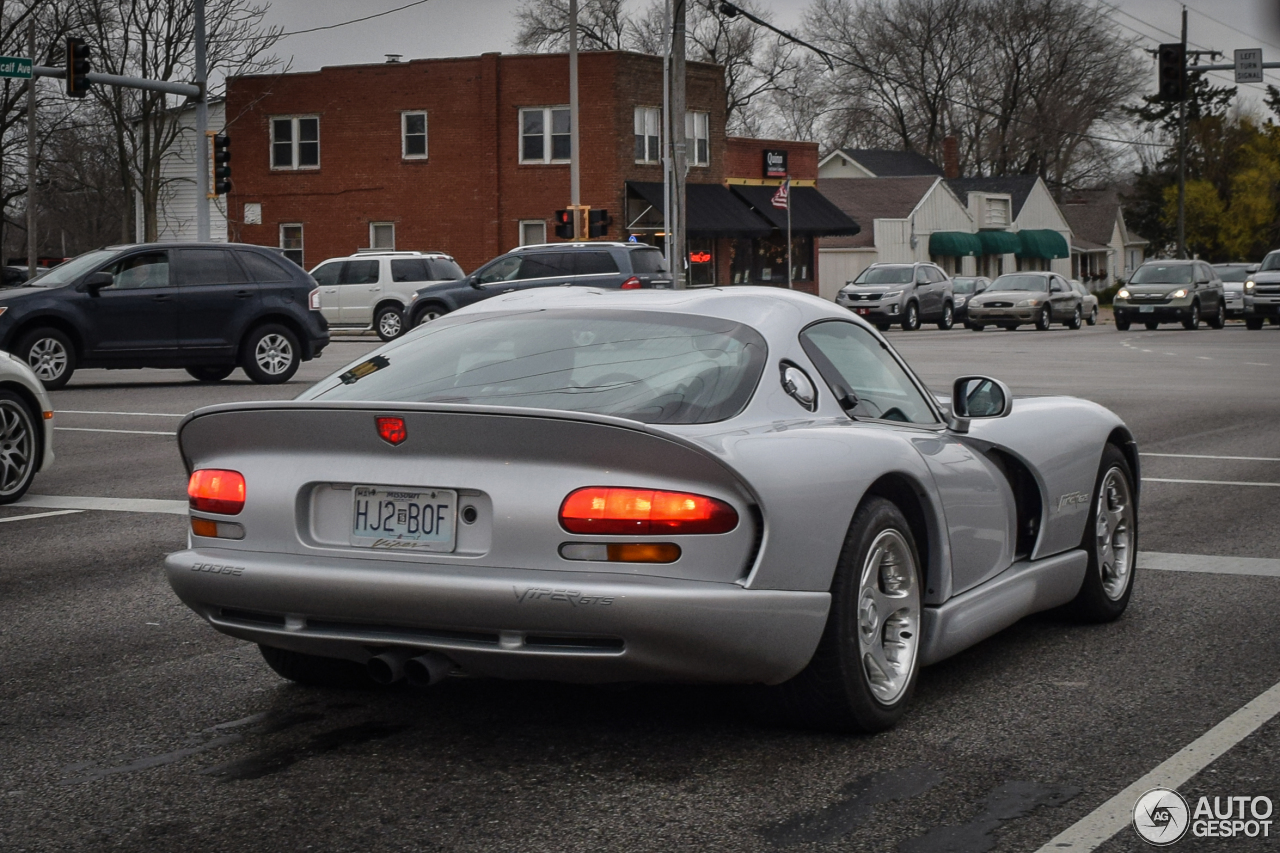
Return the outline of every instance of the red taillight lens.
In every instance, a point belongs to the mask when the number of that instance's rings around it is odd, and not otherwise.
[[[685,534],[710,534],[727,532],[738,526],[737,512],[725,502],[699,495],[669,491],[600,487],[590,487],[574,491],[562,502],[559,521],[566,530],[573,533],[606,535]]]
[[[407,430],[404,419],[399,417],[378,417],[376,421],[378,433],[381,438],[392,445],[399,445],[407,439]]]
[[[320,289],[316,288],[309,293],[308,302],[310,310],[321,311],[320,293]]]
[[[642,289],[642,283],[638,277],[632,276],[622,283],[620,289]]]
[[[246,491],[245,478],[239,473],[234,471],[213,469],[202,469],[193,472],[189,481],[188,490],[190,507],[203,512],[231,515],[238,514],[243,509]]]

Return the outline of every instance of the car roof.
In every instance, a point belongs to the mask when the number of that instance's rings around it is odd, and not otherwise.
[[[104,245],[100,250],[117,251],[144,249],[199,248],[242,248],[253,249],[276,253],[281,251],[276,247],[236,242],[206,241],[184,241],[180,242],[160,242]]]
[[[1197,259],[1148,259],[1140,266],[1145,266],[1149,264],[1169,264],[1178,265],[1198,263],[1208,263]]]
[[[658,249],[648,244],[636,242],[602,241],[591,241],[589,242],[571,242],[532,244],[525,245],[513,248],[510,252],[520,252],[532,250],[565,249],[597,249],[603,247],[629,249]]]

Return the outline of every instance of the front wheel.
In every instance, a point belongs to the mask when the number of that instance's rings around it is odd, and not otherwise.
[[[389,305],[381,308],[377,313],[374,320],[374,327],[379,338],[385,342],[393,340],[403,334],[406,329],[402,311],[394,306]]]
[[[24,336],[18,344],[15,353],[28,365],[41,381],[46,390],[58,390],[66,385],[75,369],[76,363],[76,356],[74,347],[67,335],[55,328],[44,328],[33,331]]]
[[[879,331],[883,333],[889,331],[892,325],[888,323],[877,323],[876,327]]]
[[[1225,306],[1219,301],[1217,312],[1209,321],[1209,326],[1213,329],[1224,329],[1226,322]]]
[[[1081,619],[1091,622],[1108,622],[1119,618],[1127,607],[1132,591],[1138,541],[1138,524],[1133,479],[1127,460],[1115,445],[1107,444],[1104,449],[1093,493],[1082,546],[1088,556],[1087,570],[1080,591],[1069,607]]]
[[[981,332],[985,329],[985,325],[980,323],[975,323],[971,322],[966,324],[967,328],[973,331]]]
[[[1148,321],[1143,324],[1147,330],[1152,331],[1158,329],[1159,323],[1152,321]]]
[[[1183,321],[1183,327],[1187,330],[1194,330],[1198,329],[1201,319],[1200,306],[1198,302],[1193,302],[1190,315]]]
[[[1264,324],[1264,318],[1246,318],[1245,322],[1247,330],[1254,331],[1258,331],[1262,329]]]
[[[906,307],[900,324],[903,331],[914,331],[919,329],[921,324],[918,305],[914,302],[909,302]]]
[[[1115,325],[1117,330],[1122,332],[1130,330],[1131,322],[1129,319],[1117,316],[1115,319]]]
[[[831,589],[831,605],[824,633],[810,663],[801,673],[777,688],[788,715],[803,725],[830,730],[874,732],[892,727],[905,712],[918,678],[921,619],[920,565],[910,527],[898,507],[884,498],[870,498],[857,510],[846,537]]]
[[[1041,310],[1037,316],[1035,322],[1035,328],[1040,331],[1045,331],[1049,329],[1051,325],[1052,319],[1050,308],[1046,305]]]
[[[39,445],[37,429],[40,420],[20,396],[10,391],[0,389],[0,504],[12,503],[22,497],[29,487],[39,466]]]
[[[241,355],[241,366],[252,381],[259,384],[280,384],[288,381],[297,371],[301,361],[300,347],[297,338],[288,328],[277,324],[266,324],[253,330],[245,340]]]
[[[1096,325],[1098,320],[1098,309],[1095,305],[1091,310],[1089,317],[1086,320],[1087,325],[1092,326]]]
[[[449,312],[447,308],[436,303],[430,303],[420,308],[415,312],[413,324],[415,328],[419,326],[443,316]]]
[[[954,309],[952,303],[948,302],[944,304],[943,314],[941,320],[937,323],[937,327],[941,330],[951,330],[954,324]]]
[[[234,366],[196,366],[185,368],[186,372],[201,383],[211,383],[218,382],[228,377],[234,370]]]

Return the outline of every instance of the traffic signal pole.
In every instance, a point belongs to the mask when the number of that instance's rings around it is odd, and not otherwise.
[[[210,170],[210,141],[208,137],[208,103],[205,95],[207,79],[205,41],[205,0],[194,0],[194,59],[196,83],[200,90],[196,100],[196,121],[195,136],[197,152],[195,158],[196,180],[196,239],[200,242],[208,242],[210,238],[209,192]]]
[[[37,205],[36,113],[35,76],[28,81],[27,102],[27,186],[26,201],[28,278],[35,276],[38,263],[37,228],[36,216]],[[35,22],[33,18],[28,24],[28,50],[33,60],[36,55]]]
[[[1179,155],[1177,197],[1177,258],[1186,259],[1185,228],[1185,181],[1186,159],[1186,75],[1184,59],[1183,76],[1183,97],[1179,104]],[[1182,8],[1181,25],[1181,41],[1184,57],[1186,53],[1187,39],[1187,10],[1185,4]]]

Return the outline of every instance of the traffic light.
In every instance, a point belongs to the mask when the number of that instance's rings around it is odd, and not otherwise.
[[[1161,101],[1179,102],[1186,99],[1186,46],[1182,43],[1161,44],[1158,51],[1159,91],[1158,96]]]
[[[72,97],[82,98],[87,94],[90,84],[86,76],[92,71],[90,62],[91,50],[82,38],[75,37],[67,37],[65,54],[66,94]]]
[[[606,209],[590,209],[588,216],[588,237],[594,238],[606,236],[611,222],[611,218]]]
[[[554,232],[557,237],[570,240],[575,238],[575,219],[573,210],[562,210],[555,211],[555,227]]]
[[[213,159],[213,174],[214,180],[213,191],[215,195],[223,195],[229,192],[231,188],[231,153],[229,149],[230,138],[225,134],[217,134],[212,137]]]

